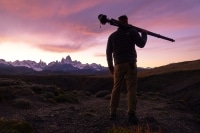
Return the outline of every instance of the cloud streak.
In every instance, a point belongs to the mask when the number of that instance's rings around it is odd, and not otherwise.
[[[75,46],[64,44],[66,45],[53,45],[49,44],[47,45],[41,45],[37,46],[41,49],[42,49],[46,51],[57,52],[66,52],[71,53],[83,50],[83,49],[80,44],[80,46],[77,45]]]

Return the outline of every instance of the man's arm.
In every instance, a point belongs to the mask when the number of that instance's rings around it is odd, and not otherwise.
[[[143,48],[145,45],[147,41],[147,33],[148,32],[144,31],[141,33],[141,37],[140,35],[136,30],[132,28],[131,30],[134,35],[135,41],[135,43],[138,47]]]
[[[112,58],[113,50],[112,43],[110,37],[109,38],[107,43],[106,54],[108,66],[109,69],[112,74],[113,74],[114,69],[113,62],[113,56]]]

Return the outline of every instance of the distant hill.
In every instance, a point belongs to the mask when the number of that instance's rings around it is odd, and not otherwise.
[[[177,63],[173,63],[168,65],[163,66],[150,69],[146,69],[146,70],[140,72],[138,76],[140,77],[144,77],[154,75],[167,73],[181,71],[199,70],[200,70],[200,58],[199,60],[189,61],[181,62]]]
[[[194,61],[190,61],[171,64],[164,66],[148,70],[143,71],[138,74],[139,76],[138,91],[145,92],[149,92],[164,93],[168,95],[170,97],[172,97],[177,100],[182,101],[182,103],[186,104],[191,108],[196,111],[200,111],[200,60],[196,60]]]

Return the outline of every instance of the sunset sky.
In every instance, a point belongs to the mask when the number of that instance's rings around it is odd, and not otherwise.
[[[106,14],[108,18],[112,18],[116,19],[121,15],[127,15],[129,18],[129,23],[136,26],[162,35],[174,39],[175,43],[154,37],[148,35],[148,41],[144,49],[136,48],[138,55],[138,66],[143,67],[155,67],[178,62],[194,60],[200,59],[200,0],[104,0],[22,0],[0,0],[0,59],[3,59],[7,61],[24,60],[32,60],[38,62],[41,60],[47,63],[58,60],[59,61],[69,55],[71,56],[72,60],[77,60],[83,63],[95,63],[107,66],[106,56],[105,52],[108,36],[118,28],[107,24],[100,27],[98,19],[98,14]]]

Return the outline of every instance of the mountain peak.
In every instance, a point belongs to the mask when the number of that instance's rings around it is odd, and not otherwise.
[[[69,55],[65,58],[66,59],[62,58],[61,63],[71,63],[72,61],[71,57]]]
[[[68,62],[72,62],[71,57],[68,55],[65,60]]]

